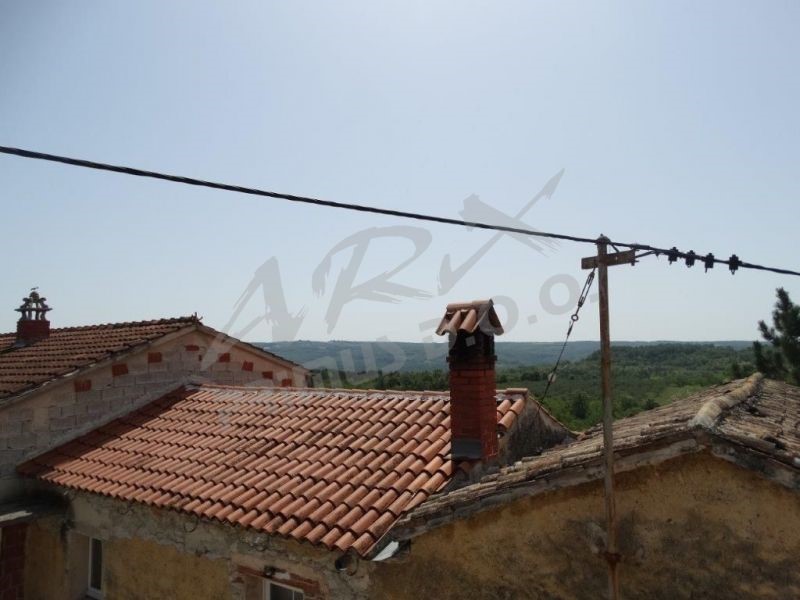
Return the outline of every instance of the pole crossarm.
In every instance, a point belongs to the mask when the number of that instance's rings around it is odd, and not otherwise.
[[[613,266],[625,264],[635,265],[637,258],[635,254],[635,250],[630,250],[614,253],[606,254],[602,260],[606,266]],[[600,256],[584,257],[581,262],[581,267],[583,270],[596,269],[600,264]]]

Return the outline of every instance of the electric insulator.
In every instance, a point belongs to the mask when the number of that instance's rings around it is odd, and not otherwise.
[[[737,255],[733,254],[729,259],[729,268],[731,273],[733,274],[737,271],[741,264],[741,262]]]
[[[677,248],[678,247],[674,247],[667,252],[668,259],[668,263],[671,264],[677,261],[679,257],[679,252]]]

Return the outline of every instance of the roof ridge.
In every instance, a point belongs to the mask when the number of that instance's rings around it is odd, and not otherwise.
[[[412,393],[416,394],[437,395],[449,395],[449,390],[400,390],[357,388],[302,387],[286,386],[252,385],[238,385],[224,384],[212,382],[204,382],[200,383],[189,384],[195,387],[252,390],[298,391],[305,391],[323,393],[337,392],[352,393],[395,394],[407,394]]]
[[[305,387],[285,386],[253,385],[237,385],[212,382],[190,382],[190,386],[196,388],[216,388],[250,390],[302,391],[317,392],[321,393],[326,392],[362,393],[381,394],[420,394],[442,396],[450,396],[450,390],[402,390],[388,389],[354,388]],[[496,389],[496,393],[509,395],[516,394],[521,394],[530,395],[528,388],[505,388],[503,389]]]
[[[705,429],[712,429],[724,414],[748,398],[758,393],[764,378],[763,374],[757,372],[745,379],[739,380],[739,384],[736,388],[718,395],[714,395],[704,402],[696,414],[689,423],[689,428],[701,427]]]
[[[156,325],[164,325],[182,323],[198,323],[202,320],[194,314],[185,316],[171,317],[147,320],[104,323],[63,327],[50,329],[50,333],[89,330],[98,329],[117,328],[141,326]],[[15,336],[16,332],[9,332],[5,333],[0,333],[0,337],[11,336]]]
[[[185,322],[188,323],[196,323],[202,320],[193,314],[186,316],[181,316],[146,320],[134,321],[128,321],[108,323],[104,323],[56,328],[51,329],[51,332],[88,330],[92,329],[109,328],[117,328],[139,326],[176,324]]]

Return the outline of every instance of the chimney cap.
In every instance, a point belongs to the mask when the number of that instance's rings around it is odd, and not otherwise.
[[[22,305],[14,310],[21,313],[20,321],[37,320],[46,320],[46,313],[52,309],[46,304],[46,298],[42,296],[38,293],[38,287],[33,287],[28,297],[22,299]]]
[[[445,314],[436,330],[436,335],[456,334],[460,331],[471,334],[479,330],[488,335],[500,335],[505,332],[493,307],[493,301],[489,299],[462,303],[452,303],[447,305]]]

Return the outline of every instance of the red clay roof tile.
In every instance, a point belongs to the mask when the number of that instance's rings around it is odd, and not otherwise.
[[[448,393],[246,388],[209,385],[177,391],[20,466],[18,472],[63,486],[168,508],[342,550],[367,554],[399,517],[447,484],[454,470],[450,456],[449,407]],[[519,395],[498,394],[498,418],[510,423],[521,408]]]

